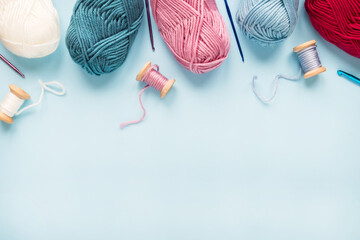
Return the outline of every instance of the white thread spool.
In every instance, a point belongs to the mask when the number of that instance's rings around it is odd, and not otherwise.
[[[327,70],[326,68],[322,66],[318,53],[316,49],[316,42],[315,40],[311,40],[298,46],[293,49],[294,52],[298,54],[299,60],[302,67],[305,73],[304,75],[304,79],[307,79],[313,77],[322,73],[326,71]],[[312,64],[315,66],[311,68],[306,72],[303,66],[309,63],[303,63],[299,56],[299,55],[305,51],[310,50],[310,48],[311,48],[315,47],[312,53],[314,55],[311,55],[312,59],[307,59],[307,61],[311,61],[312,62],[308,64]]]
[[[16,86],[11,84],[10,86],[9,84],[10,92],[0,104],[0,120],[6,123],[11,124],[14,122],[13,118],[19,110],[25,101],[30,99],[30,95],[20,88]]]

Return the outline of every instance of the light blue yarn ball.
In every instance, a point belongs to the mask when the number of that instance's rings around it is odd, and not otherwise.
[[[237,21],[241,29],[248,38],[254,40],[258,43],[265,46],[277,44],[290,36],[294,30],[297,23],[299,0],[241,0],[240,7],[237,13]]]
[[[121,66],[127,57],[129,50],[134,41],[143,17],[143,0],[78,0],[75,5],[69,28],[68,27],[66,38],[66,44],[73,60],[87,70],[90,74],[99,75],[112,72]]]

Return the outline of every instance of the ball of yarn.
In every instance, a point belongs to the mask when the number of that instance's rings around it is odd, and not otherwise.
[[[0,0],[0,37],[1,41],[6,48],[13,53],[19,56],[27,58],[38,58],[46,56],[54,52],[58,47],[60,40],[60,27],[58,14],[51,1],[52,0]]]
[[[319,33],[324,38],[331,43],[353,56],[360,58],[360,0],[306,0],[305,5],[306,10],[314,27]]]
[[[126,58],[130,48],[134,41],[143,17],[143,0],[78,0],[75,5],[69,28],[68,29],[66,39],[66,44],[73,60],[84,68],[91,74],[99,75],[112,72],[122,65]]]
[[[189,70],[195,73],[204,73],[212,70],[220,66],[227,57],[230,49],[230,41],[226,25],[222,17],[218,11],[215,0],[151,0],[151,4],[153,15],[158,27],[160,33],[171,51],[179,63]]]
[[[248,38],[254,40],[258,43],[265,46],[276,44],[283,41],[291,35],[295,28],[298,16],[297,11],[298,13],[299,0],[240,0],[240,7],[237,14],[237,21],[241,29]]]

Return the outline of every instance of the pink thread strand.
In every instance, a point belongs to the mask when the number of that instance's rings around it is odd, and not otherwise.
[[[139,99],[140,105],[143,111],[143,115],[139,120],[126,122],[121,124],[120,127],[121,128],[125,128],[127,126],[140,123],[141,122],[145,119],[146,115],[146,111],[145,107],[144,107],[141,99],[142,95],[144,92],[149,86],[148,84],[147,86],[146,86],[140,91],[139,95]]]

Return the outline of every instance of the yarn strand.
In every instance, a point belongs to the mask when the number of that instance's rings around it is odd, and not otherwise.
[[[141,122],[145,119],[146,115],[146,110],[144,106],[143,107],[142,99],[142,95],[146,89],[150,87],[150,85],[146,85],[140,92],[139,95],[139,99],[140,105],[143,111],[143,116],[138,120],[126,122],[121,124],[120,127],[122,129],[126,127],[127,126],[137,124]]]
[[[254,76],[252,83],[252,89],[257,98],[262,102],[266,104],[267,103],[271,102],[275,97],[277,93],[279,79],[284,79],[292,81],[296,81],[300,79],[302,74],[302,70],[300,66],[300,71],[298,75],[293,77],[291,77],[283,75],[279,75],[275,77],[274,83],[274,87],[273,94],[268,98],[266,98],[260,94],[256,88],[255,83],[256,79],[257,81],[257,76]]]
[[[38,101],[35,103],[23,108],[16,113],[15,116],[18,116],[24,112],[41,104],[41,102],[42,102],[45,90],[53,94],[58,96],[62,96],[65,95],[66,91],[65,87],[60,83],[55,81],[47,82],[45,83],[40,80],[38,80],[39,83],[41,87],[41,93]],[[57,91],[52,88],[53,87],[57,87],[61,89],[61,91]]]

